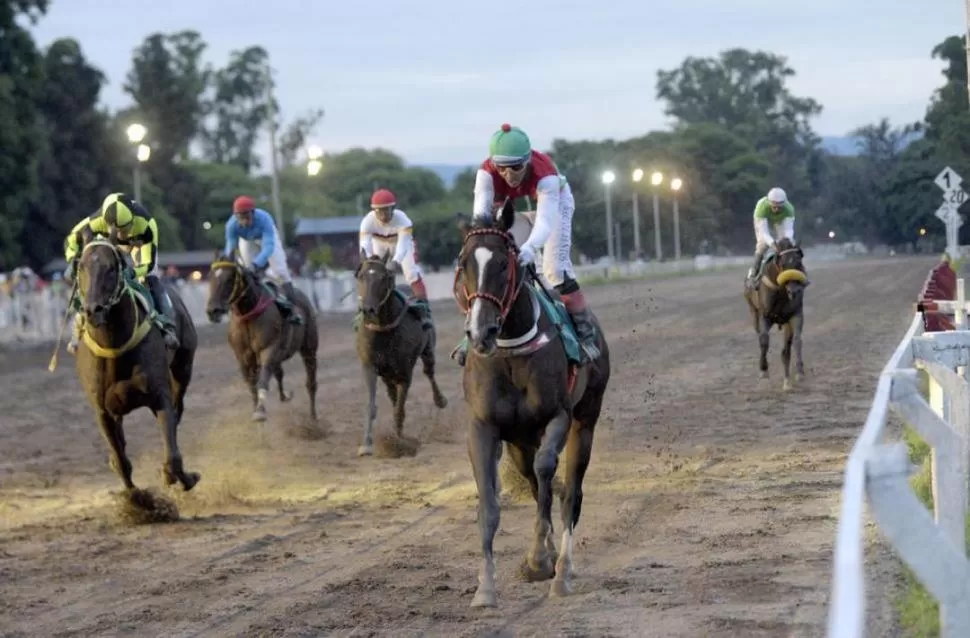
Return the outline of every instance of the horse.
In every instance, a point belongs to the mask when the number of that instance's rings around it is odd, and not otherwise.
[[[810,284],[802,262],[804,255],[802,249],[788,238],[783,238],[777,242],[774,250],[765,255],[762,263],[760,284],[753,288],[746,282],[744,295],[749,307],[760,347],[759,366],[762,378],[768,378],[768,352],[771,328],[776,325],[785,332],[785,342],[781,355],[784,372],[783,389],[787,391],[793,387],[793,379],[798,382],[804,375],[804,365],[802,357],[802,332],[804,324],[803,299],[805,288]],[[794,345],[796,364],[795,374],[791,376],[791,356]]]
[[[463,388],[469,416],[468,449],[479,496],[478,520],[483,558],[471,607],[497,607],[493,542],[500,520],[498,468],[503,441],[518,471],[528,480],[537,508],[534,542],[523,564],[523,576],[530,581],[553,579],[550,596],[565,596],[571,592],[573,535],[580,516],[583,497],[582,482],[590,460],[594,433],[610,376],[610,352],[597,318],[593,316],[601,356],[593,362],[583,360],[580,346],[558,294],[545,288],[536,275],[518,265],[518,246],[510,230],[517,221],[511,200],[506,202],[496,220],[462,225],[463,243],[457,262],[453,292],[460,310],[465,314],[469,349],[463,373]],[[565,488],[560,502],[563,528],[561,554],[557,556],[551,519],[552,487],[561,451],[566,448]]]
[[[110,447],[110,464],[130,494],[136,489],[132,479],[133,465],[125,453],[124,416],[139,408],[148,407],[155,416],[162,434],[165,447],[163,474],[166,485],[180,483],[184,491],[191,490],[201,478],[199,473],[185,471],[181,452],[177,442],[177,431],[184,412],[184,398],[192,377],[194,360],[198,339],[193,321],[181,298],[173,288],[163,283],[172,303],[179,345],[174,351],[167,350],[161,330],[151,318],[152,305],[150,292],[134,280],[129,271],[127,256],[109,240],[93,239],[84,246],[78,262],[77,292],[85,324],[75,357],[76,371],[96,418],[100,431]]]
[[[358,449],[358,456],[373,455],[373,424],[377,414],[376,388],[378,376],[383,382],[394,409],[395,430],[398,437],[402,435],[405,418],[405,406],[412,380],[413,370],[419,357],[423,364],[423,372],[430,382],[435,406],[443,409],[448,403],[437,383],[435,376],[435,356],[436,336],[434,327],[423,329],[421,318],[410,311],[408,300],[409,287],[403,284],[395,288],[395,273],[388,265],[390,252],[381,257],[369,255],[362,249],[360,254],[361,260],[355,274],[363,319],[356,335],[356,351],[360,361],[368,402],[365,413],[363,442]]]
[[[309,414],[311,422],[316,422],[317,363],[318,331],[315,312],[309,298],[294,286],[294,299],[290,300],[296,312],[301,312],[303,316],[302,326],[286,322],[275,300],[278,294],[269,283],[261,283],[258,276],[231,256],[226,260],[218,251],[209,271],[209,298],[205,309],[211,322],[218,323],[231,308],[232,316],[229,324],[228,341],[240,368],[241,374],[250,389],[253,407],[252,420],[258,423],[267,420],[266,399],[271,374],[276,378],[280,402],[288,402],[294,395],[284,389],[282,364],[299,351],[306,373],[306,387],[309,397]]]

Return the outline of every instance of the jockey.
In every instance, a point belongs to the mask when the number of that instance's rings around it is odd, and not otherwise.
[[[65,242],[65,259],[69,263],[67,277],[74,280],[77,268],[77,259],[86,241],[95,234],[108,235],[119,245],[128,247],[135,263],[134,274],[138,281],[144,283],[150,292],[157,311],[155,317],[162,329],[165,343],[168,348],[177,348],[179,344],[174,321],[174,314],[169,296],[165,291],[160,280],[157,261],[159,240],[157,223],[144,206],[123,193],[112,193],[106,197],[98,211],[78,222],[70,232]],[[75,353],[81,335],[83,316],[79,311],[75,317],[73,333],[67,348],[69,352]]]
[[[489,146],[489,156],[478,168],[474,190],[473,219],[489,219],[506,198],[519,198],[527,195],[536,202],[536,219],[530,235],[519,249],[519,261],[524,265],[533,264],[538,248],[543,248],[542,270],[546,279],[559,293],[573,321],[584,351],[591,361],[601,356],[596,343],[596,332],[589,315],[584,295],[576,280],[570,254],[573,216],[575,203],[569,184],[548,155],[532,149],[530,140],[524,131],[504,123],[501,128],[492,135]],[[455,350],[459,364],[463,366],[468,343],[466,338]]]
[[[224,258],[228,259],[238,244],[240,258],[245,265],[253,269],[261,279],[266,276],[282,282],[283,295],[277,295],[276,301],[284,317],[292,324],[298,325],[304,323],[300,313],[294,312],[292,303],[295,297],[291,276],[286,261],[285,253],[272,216],[263,209],[256,208],[254,200],[247,196],[238,196],[233,203],[233,214],[225,228],[225,237]]]
[[[753,267],[749,269],[746,281],[751,287],[757,287],[757,278],[760,271],[762,260],[769,247],[784,237],[794,241],[794,221],[795,213],[794,208],[787,198],[785,191],[779,187],[772,187],[766,197],[762,197],[757,203],[753,214],[753,218],[756,240],[756,248]]]
[[[373,193],[371,200],[372,210],[362,219],[359,234],[359,247],[368,256],[383,256],[393,250],[392,261],[399,265],[411,288],[414,299],[420,301],[415,306],[421,309],[422,326],[427,328],[432,326],[431,312],[420,266],[416,263],[413,238],[413,224],[405,212],[396,207],[396,198],[392,190],[380,189]]]

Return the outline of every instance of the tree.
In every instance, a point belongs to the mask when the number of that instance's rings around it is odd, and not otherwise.
[[[97,103],[105,78],[101,71],[88,63],[76,39],[60,39],[51,44],[44,56],[44,78],[38,89],[36,102],[45,143],[39,155],[40,188],[37,196],[31,203],[22,234],[26,256],[32,263],[42,264],[59,255],[63,249],[63,239],[76,222],[96,209],[105,195],[117,189],[123,149],[109,134],[106,115],[97,110]]]
[[[281,163],[284,168],[293,166],[300,151],[305,145],[316,126],[324,116],[324,109],[316,108],[295,119],[280,137],[278,147]]]
[[[0,271],[20,265],[21,251],[20,236],[24,215],[31,200],[36,197],[38,184],[37,173],[38,156],[43,144],[42,132],[39,126],[35,98],[43,76],[41,57],[29,32],[16,21],[21,16],[33,21],[46,12],[48,0],[0,0],[0,97],[0,204]]]
[[[157,33],[148,36],[136,50],[124,89],[134,99],[139,117],[148,129],[153,151],[151,165],[156,166],[168,166],[175,160],[187,159],[191,142],[199,133],[207,108],[203,98],[211,82],[211,69],[201,61],[206,45],[198,32],[187,30],[168,35]]]
[[[237,165],[247,172],[254,167],[258,167],[258,162],[252,151],[261,127],[267,122],[269,115],[268,89],[269,79],[267,70],[268,54],[262,47],[252,46],[240,51],[232,51],[228,65],[214,74],[215,94],[211,108],[215,121],[215,127],[204,134],[205,157],[210,161]]]

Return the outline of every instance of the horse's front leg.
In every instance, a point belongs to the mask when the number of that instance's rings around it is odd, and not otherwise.
[[[156,419],[163,438],[166,462],[163,466],[163,474],[167,485],[171,485],[178,481],[182,486],[184,491],[190,490],[196,485],[200,478],[198,473],[184,471],[182,456],[177,441],[177,430],[178,420],[170,396],[163,390],[157,402]]]
[[[793,336],[793,329],[792,322],[790,321],[784,325],[784,336],[785,342],[781,353],[781,357],[784,374],[783,389],[787,391],[792,388],[791,371],[791,359]]]
[[[126,489],[131,490],[135,488],[132,479],[133,467],[125,451],[126,445],[121,418],[115,419],[102,408],[96,408],[96,419],[101,433],[110,448],[109,464],[122,480]]]
[[[373,365],[362,362],[361,366],[365,389],[367,404],[365,409],[364,428],[364,436],[362,444],[358,447],[358,456],[368,456],[372,455],[374,450],[373,443],[373,424],[377,414],[376,398],[377,376],[377,372]]]
[[[760,321],[759,338],[760,355],[759,362],[759,367],[762,378],[768,378],[768,362],[767,355],[769,348],[771,321],[761,315]]]
[[[498,487],[498,460],[500,455],[501,443],[496,428],[478,419],[474,419],[468,431],[468,451],[478,491],[478,521],[482,552],[482,561],[478,577],[478,587],[471,603],[471,607],[497,607],[497,598],[493,549],[493,543],[500,521],[500,509]]]
[[[533,466],[538,485],[537,515],[535,525],[533,546],[527,557],[524,569],[527,578],[534,581],[551,579],[555,573],[554,560],[549,548],[556,548],[552,538],[553,528],[551,518],[552,499],[553,495],[552,486],[558,463],[558,457],[565,444],[570,422],[570,416],[566,410],[561,410],[549,423],[544,432],[539,449],[536,453]]]
[[[394,411],[394,421],[396,433],[399,437],[403,435],[403,428],[406,416],[406,404],[411,382],[411,377],[396,384],[396,389]]]
[[[265,404],[268,393],[269,382],[277,366],[281,365],[277,355],[278,347],[274,345],[263,350],[259,355],[258,370],[256,381],[256,405],[252,415],[252,421],[265,421],[267,417]]]

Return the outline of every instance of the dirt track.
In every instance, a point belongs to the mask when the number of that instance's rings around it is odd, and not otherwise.
[[[913,298],[932,261],[899,259],[814,266],[806,303],[805,357],[808,379],[791,393],[781,393],[779,332],[772,333],[771,380],[757,379],[757,344],[741,294],[738,272],[589,289],[613,350],[614,372],[594,446],[576,544],[576,593],[568,599],[547,599],[548,583],[524,584],[515,575],[531,539],[534,505],[505,498],[496,544],[500,608],[486,611],[469,609],[479,560],[475,491],[465,450],[459,370],[447,356],[462,326],[454,304],[437,303],[439,380],[451,405],[440,412],[432,406],[428,382],[418,374],[410,396],[407,429],[425,442],[415,458],[355,458],[364,407],[349,321],[345,317],[322,319],[319,408],[329,425],[327,438],[311,440],[301,426],[307,403],[299,361],[287,365],[287,385],[297,393],[292,404],[269,403],[270,420],[261,438],[249,421],[249,403],[221,327],[205,327],[180,438],[187,468],[202,473],[202,483],[186,496],[173,491],[184,520],[171,525],[131,526],[122,522],[112,493],[120,489],[67,355],[54,375],[46,373],[47,352],[0,356],[0,636],[479,636],[823,636],[832,546],[843,460],[865,417],[878,373],[911,318]],[[148,412],[127,419],[126,429],[137,485],[157,486],[162,449],[154,420]],[[892,635],[890,608],[879,585],[871,588],[870,636]],[[883,549],[872,557],[887,584],[892,567]],[[379,392],[379,426],[390,427],[390,404]]]

